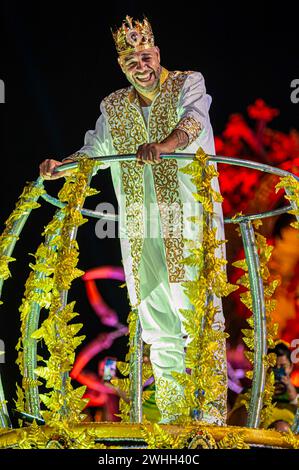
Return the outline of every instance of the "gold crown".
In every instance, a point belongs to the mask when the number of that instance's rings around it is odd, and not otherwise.
[[[143,50],[149,48],[154,47],[154,37],[151,26],[147,18],[144,18],[143,22],[135,20],[127,15],[120,28],[115,31],[111,30],[115,44],[118,54],[122,56],[127,54],[132,53]]]
[[[290,343],[289,343],[286,341],[281,339],[277,339],[274,343],[275,346],[282,343],[289,348],[291,347]]]

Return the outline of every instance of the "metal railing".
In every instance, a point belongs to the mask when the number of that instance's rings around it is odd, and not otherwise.
[[[247,262],[252,299],[254,327],[254,356],[252,390],[249,405],[247,427],[256,428],[260,425],[260,417],[263,404],[262,398],[265,385],[266,368],[264,358],[267,353],[267,331],[263,282],[261,277],[259,259],[252,222],[257,219],[265,218],[279,215],[292,210],[298,210],[294,201],[282,208],[262,213],[243,215],[237,217],[224,219],[225,223],[239,224]],[[140,378],[142,369],[142,349],[141,328],[139,323],[134,340],[135,347],[131,359],[131,371],[130,375],[131,381],[131,422],[140,423],[142,419],[142,382]],[[299,181],[297,176],[287,171],[267,165],[243,159],[220,156],[208,155],[208,162],[235,165],[276,175],[281,177],[290,176]],[[36,366],[37,348],[37,341],[28,337],[24,353],[24,363],[28,365],[26,372],[28,379],[36,380],[34,370]],[[27,407],[25,411],[39,419],[40,417],[38,390],[36,386],[28,388],[26,401]],[[30,210],[22,218],[13,224],[10,233],[15,236],[3,254],[7,256],[12,256],[15,245],[29,216]],[[4,393],[0,378],[0,428],[12,427],[6,405]],[[27,321],[26,330],[28,334],[38,327],[39,317],[39,307],[33,303]],[[118,221],[118,215],[89,210],[82,207],[81,214],[94,218]],[[94,158],[98,161],[114,163],[124,161],[133,161],[136,157],[130,153],[129,155],[115,155]],[[193,160],[194,154],[176,153],[161,155],[161,159]],[[44,200],[60,209],[65,205],[54,197],[45,193],[41,195]],[[64,163],[55,169],[55,173],[75,169],[79,162]],[[293,424],[292,431],[299,433],[299,411]],[[34,184],[38,187],[43,187],[43,178],[39,177]],[[0,296],[2,291],[3,280],[0,280]],[[71,239],[76,239],[76,233],[70,234]]]

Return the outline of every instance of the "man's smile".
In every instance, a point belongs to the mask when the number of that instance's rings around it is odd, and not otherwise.
[[[137,75],[135,76],[135,80],[144,84],[145,84],[151,81],[154,76],[154,72],[148,72],[148,73],[141,75]]]

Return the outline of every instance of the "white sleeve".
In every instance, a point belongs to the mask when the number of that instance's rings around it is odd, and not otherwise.
[[[197,138],[202,130],[210,125],[209,114],[209,110],[211,102],[211,97],[207,95],[203,75],[199,72],[192,72],[186,79],[180,95],[178,112],[180,120],[176,127],[176,128],[184,130],[188,134],[189,140],[188,146]]]

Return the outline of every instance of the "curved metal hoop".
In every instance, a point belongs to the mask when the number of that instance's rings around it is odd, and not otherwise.
[[[265,386],[266,370],[263,358],[267,353],[267,337],[266,314],[263,281],[261,277],[258,253],[253,227],[251,221],[280,215],[289,211],[298,209],[295,204],[292,202],[284,207],[271,211],[260,213],[244,215],[232,218],[225,218],[224,223],[239,223],[247,263],[253,307],[254,329],[254,362],[252,386],[252,391],[249,404],[247,427],[255,428],[259,426],[263,402],[262,397]],[[297,176],[287,171],[264,164],[238,158],[211,155],[207,155],[209,163],[221,163],[244,167],[276,175],[282,177],[291,176],[299,181]],[[142,392],[140,383],[141,367],[140,359],[141,355],[137,353],[132,359],[132,368],[135,372],[132,376],[132,390],[138,390],[137,394],[131,396],[132,409],[131,422],[141,422],[142,415],[141,408],[141,401]],[[96,158],[100,162],[116,162],[135,159],[135,155],[127,154]],[[168,155],[160,155],[164,159],[175,158],[179,160],[193,160],[193,154],[176,153]],[[105,214],[94,211],[89,211],[89,216],[114,220],[118,220],[118,216],[113,214]],[[57,172],[74,168],[79,164],[75,162],[62,165],[57,168]],[[299,424],[299,416],[298,414],[292,429],[298,432]],[[137,328],[136,344],[141,344],[141,331]],[[299,222],[299,215],[295,216]],[[140,364],[136,368],[136,362]]]
[[[281,177],[290,176],[294,177],[299,182],[299,177],[285,170],[268,165],[238,158],[212,155],[208,155],[208,161],[212,163],[218,163],[229,164],[248,168],[276,175]],[[252,220],[280,215],[290,210],[296,208],[292,205],[286,205],[288,206],[271,211],[260,213],[241,216],[234,218],[225,218],[224,223],[239,223],[244,220]],[[122,155],[116,155],[100,157],[96,157],[95,160],[103,163],[108,162],[113,163],[123,161],[132,161],[136,158],[135,155],[129,154],[124,154]],[[81,212],[84,215],[96,218],[100,218],[117,221],[119,216],[115,214],[109,214],[97,211],[88,210],[83,208]],[[165,154],[161,155],[162,159],[192,160],[194,158],[194,154],[175,153],[176,154]],[[78,162],[66,163],[61,165],[55,169],[54,173],[58,173],[67,170],[74,169],[78,166]],[[57,199],[47,194],[43,194],[42,197],[48,202],[57,207],[63,208],[63,204]]]
[[[225,223],[238,223],[240,226],[248,268],[253,304],[254,332],[254,362],[252,392],[249,407],[247,427],[255,428],[259,427],[262,405],[262,396],[265,385],[265,367],[263,358],[267,351],[267,337],[263,283],[261,278],[259,261],[253,228],[251,222],[256,219],[279,215],[292,210],[297,210],[296,204],[292,201],[290,205],[278,209],[258,214],[253,214],[225,219]],[[134,372],[132,376],[131,397],[132,408],[131,421],[136,423],[141,422],[142,391],[140,377],[142,365],[142,355],[136,351],[136,355],[131,359],[131,368]],[[208,162],[213,163],[219,163],[230,164],[249,168],[283,177],[290,176],[299,181],[298,177],[287,171],[247,160],[220,156],[208,155]],[[119,216],[113,214],[107,214],[97,211],[81,208],[81,214],[91,217],[117,221]],[[40,417],[38,396],[36,389],[29,393],[28,402],[32,404],[27,411]],[[135,155],[113,155],[94,159],[100,162],[117,162],[125,160],[129,161],[135,159]],[[0,408],[0,426],[4,428],[11,425],[6,408],[3,404]],[[29,215],[30,211],[21,220],[12,226],[11,234],[19,236]],[[32,357],[31,370],[30,375],[34,376],[34,365],[36,354],[36,342],[31,340],[29,347],[28,355]],[[167,155],[161,155],[165,159],[179,159],[190,160],[194,159],[194,154],[185,154],[178,153]],[[51,204],[61,209],[64,205],[59,200],[47,194],[42,194],[42,198]],[[56,169],[56,173],[77,167],[78,161],[61,165]],[[32,326],[36,327],[39,315],[39,311],[32,309]],[[16,238],[6,250],[5,255],[11,256],[16,242]],[[135,344],[141,345],[141,330],[137,327],[136,332]],[[3,388],[0,381],[0,403],[5,403]],[[43,178],[39,177],[34,184],[37,188],[43,186]],[[298,433],[299,423],[299,415],[292,429]],[[0,283],[0,295],[1,293],[3,279]],[[71,235],[75,239],[75,233]]]

